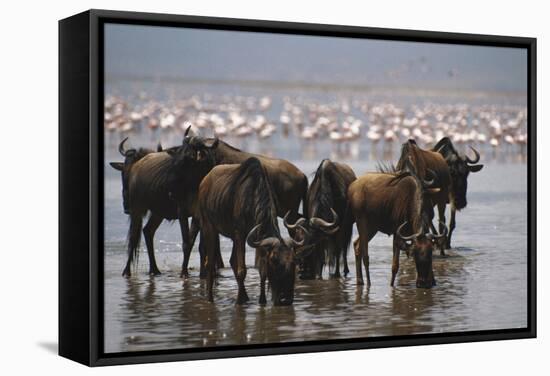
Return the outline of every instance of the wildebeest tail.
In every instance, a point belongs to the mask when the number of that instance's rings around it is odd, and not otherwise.
[[[128,260],[135,268],[137,265],[139,254],[139,250],[141,239],[142,225],[143,217],[140,215],[131,214],[130,219],[130,224],[128,233],[127,237],[128,245]]]

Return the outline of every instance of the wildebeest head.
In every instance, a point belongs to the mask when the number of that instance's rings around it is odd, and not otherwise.
[[[124,213],[129,215],[129,194],[128,190],[129,172],[134,163],[135,163],[146,155],[152,153],[153,150],[142,148],[136,150],[135,148],[125,149],[124,145],[128,138],[127,136],[120,143],[118,149],[119,153],[124,157],[124,162],[110,162],[110,165],[115,169],[121,172],[123,202]],[[162,147],[159,142],[157,149],[158,151],[162,150]]]
[[[213,168],[213,161],[210,155],[205,151],[209,148],[212,148],[216,146],[218,141],[216,138],[211,144],[199,143],[195,141],[196,136],[188,136],[191,126],[189,126],[185,132],[183,141],[180,147],[169,149],[166,151],[173,157],[172,164],[174,170],[183,173],[190,173],[195,170],[193,168],[200,167]]]
[[[462,155],[458,153],[448,138],[442,138],[433,149],[440,153],[445,159],[449,168],[451,177],[452,191],[454,198],[456,208],[459,210],[467,206],[467,201],[466,197],[467,191],[467,179],[470,172],[478,172],[483,168],[483,164],[477,164],[480,159],[480,155],[477,150],[470,146],[475,156],[472,160],[466,155]]]
[[[330,210],[331,220],[326,220],[320,217],[312,217],[306,222],[305,218],[300,218],[294,225],[287,222],[291,211],[287,212],[284,218],[284,225],[291,232],[298,230],[298,234],[302,237],[315,238],[325,235],[332,235],[339,230],[339,217],[332,207]]]
[[[185,132],[184,136],[183,143],[189,146],[196,154],[197,161],[205,158],[207,158],[211,151],[217,148],[219,141],[218,137],[213,139],[214,140],[204,138],[204,137],[193,135],[189,135],[191,125],[189,125]]]
[[[412,254],[416,267],[417,273],[416,288],[432,288],[435,284],[435,279],[433,275],[432,260],[432,256],[434,247],[438,246],[440,242],[444,240],[448,229],[445,226],[443,234],[437,234],[425,233],[422,228],[418,233],[407,236],[402,235],[402,231],[408,222],[405,222],[400,225],[396,232],[397,237],[400,242],[400,248],[406,250],[408,254]]]
[[[312,248],[311,246],[305,246],[305,239],[298,241],[291,239],[284,239],[275,236],[263,237],[258,235],[262,224],[258,224],[249,233],[246,240],[248,245],[259,250],[265,259],[266,274],[271,286],[272,300],[274,305],[292,305],[294,298],[294,291],[296,268],[296,263],[302,258],[308,255]],[[302,227],[299,223],[297,226]]]

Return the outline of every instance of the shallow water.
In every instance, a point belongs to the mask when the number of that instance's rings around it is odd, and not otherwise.
[[[205,294],[205,284],[198,276],[199,261],[196,246],[192,253],[190,278],[184,280],[179,277],[182,259],[179,226],[163,222],[156,235],[155,242],[157,263],[163,274],[153,278],[146,274],[148,266],[146,252],[142,250],[137,271],[129,280],[120,276],[126,259],[125,243],[128,221],[122,212],[120,176],[105,164],[105,316],[105,352],[169,349],[222,345],[304,341],[313,340],[464,331],[526,327],[527,323],[527,224],[526,165],[521,163],[499,163],[495,161],[485,165],[483,171],[469,176],[468,208],[457,214],[457,228],[453,237],[453,248],[446,257],[435,256],[434,269],[437,286],[430,290],[415,288],[415,264],[403,254],[395,288],[389,286],[391,274],[391,238],[379,233],[369,245],[372,288],[356,287],[354,258],[350,250],[348,257],[351,272],[347,278],[331,279],[325,274],[323,280],[305,281],[297,280],[294,305],[287,307],[274,307],[270,302],[265,306],[258,305],[259,275],[251,266],[245,282],[251,302],[244,306],[235,306],[237,287],[231,268],[224,268],[215,288],[214,303],[208,303]],[[373,169],[375,157],[348,161],[358,175]],[[320,159],[290,159],[308,175],[314,172]],[[232,242],[222,238],[222,256],[227,266]],[[247,248],[247,265],[254,265],[254,251]],[[108,148],[107,160],[119,160],[112,148]]]

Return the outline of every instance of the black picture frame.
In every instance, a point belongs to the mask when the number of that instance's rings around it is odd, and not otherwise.
[[[59,355],[90,366],[250,356],[435,344],[529,338],[536,338],[536,39],[532,38],[360,27],[206,17],[96,10],[90,10],[59,21]],[[374,39],[526,48],[528,56],[528,175],[528,326],[524,329],[516,329],[384,337],[361,339],[315,341],[293,344],[240,345],[214,348],[133,352],[107,354],[103,353],[103,278],[102,274],[103,214],[103,130],[99,120],[103,118],[103,25],[108,22],[131,24],[173,26],[225,30],[231,30]]]

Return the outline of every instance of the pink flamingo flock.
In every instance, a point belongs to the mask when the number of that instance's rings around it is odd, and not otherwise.
[[[454,144],[476,145],[483,150],[492,150],[494,155],[501,149],[510,154],[525,155],[527,140],[527,108],[520,105],[476,105],[460,103],[448,104],[439,104],[432,102],[402,106],[386,100],[340,99],[323,102],[311,99],[283,97],[281,110],[275,110],[273,104],[274,100],[269,96],[193,95],[183,99],[162,101],[151,98],[146,93],[140,93],[134,100],[127,100],[110,94],[105,101],[104,123],[106,132],[119,134],[124,137],[129,133],[149,130],[153,132],[182,132],[190,122],[203,134],[227,138],[248,138],[255,137],[260,140],[267,140],[279,131],[284,139],[293,136],[306,143],[325,140],[338,145],[348,145],[358,140],[368,140],[374,149],[381,143],[385,150],[393,150],[395,145],[399,145],[408,139],[414,139],[422,146],[429,147],[445,136],[450,136]]]

